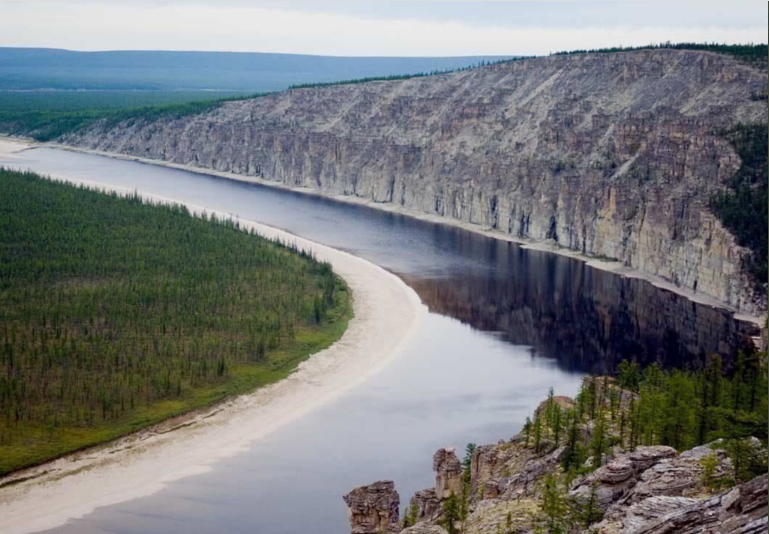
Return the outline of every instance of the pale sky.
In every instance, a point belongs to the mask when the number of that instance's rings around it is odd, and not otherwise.
[[[379,2],[190,0],[186,1],[0,0],[0,46],[65,48],[76,50],[187,50],[272,52],[356,56],[375,56],[539,55],[562,50],[650,44],[666,41],[681,42],[767,43],[767,1],[679,2]]]

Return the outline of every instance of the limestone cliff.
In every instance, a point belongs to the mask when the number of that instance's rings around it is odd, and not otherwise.
[[[740,264],[744,251],[707,207],[712,194],[723,187],[740,165],[739,156],[719,132],[738,123],[767,123],[766,101],[754,97],[767,91],[766,72],[718,54],[681,50],[649,50],[632,52],[556,56],[505,63],[458,73],[390,82],[374,82],[289,91],[251,100],[230,102],[201,115],[151,121],[131,120],[112,127],[102,123],[60,139],[63,143],[228,172],[365,199],[480,225],[521,238],[552,241],[590,256],[614,258],[638,270],[666,278],[683,287],[710,295],[743,311],[756,313],[766,309],[766,294],[757,294]]]

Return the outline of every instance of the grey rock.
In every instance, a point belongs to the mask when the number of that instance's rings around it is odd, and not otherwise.
[[[441,500],[449,497],[452,493],[457,494],[461,493],[461,488],[462,484],[461,479],[462,466],[453,448],[441,448],[434,454],[433,461],[433,468],[436,477],[435,492],[436,496]]]
[[[441,503],[435,492],[435,488],[428,488],[428,489],[417,491],[410,501],[410,506],[415,506],[417,511],[416,521],[430,520],[435,519],[441,512]]]
[[[589,532],[596,534],[637,534],[641,528],[645,528],[652,522],[671,513],[678,511],[697,502],[696,499],[677,497],[658,496],[648,498],[630,505],[624,505],[610,509],[606,514],[601,522],[591,526]]]
[[[718,496],[696,502],[687,507],[664,516],[650,524],[636,530],[638,534],[765,534],[767,530],[768,518],[767,495],[767,475],[763,475]]]
[[[607,464],[597,469],[582,479],[575,482],[574,487],[568,495],[579,502],[586,503],[593,497],[596,501],[596,508],[602,512],[607,511],[611,505],[625,496],[637,484],[640,474],[662,460],[675,457],[677,453],[672,447],[662,446],[650,446],[646,447],[639,447],[634,451],[619,455]]]
[[[659,49],[607,54],[582,54],[536,58],[438,76],[294,90],[250,100],[229,102],[200,115],[124,122],[116,126],[102,122],[58,140],[63,143],[220,171],[398,206],[405,210],[474,224],[518,238],[551,243],[589,256],[613,258],[641,272],[659,276],[681,287],[709,295],[744,312],[757,313],[766,309],[766,291],[755,291],[742,267],[743,249],[708,208],[711,194],[723,189],[739,167],[741,160],[729,143],[715,132],[739,123],[766,123],[766,102],[751,100],[751,94],[767,92],[766,72],[723,55],[700,51]]]
[[[356,488],[342,498],[348,506],[352,534],[379,534],[395,530],[399,519],[399,496],[392,481],[378,481],[369,485]]]

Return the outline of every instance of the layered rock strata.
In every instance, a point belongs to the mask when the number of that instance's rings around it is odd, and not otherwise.
[[[97,124],[59,140],[73,145],[226,172],[339,195],[346,195],[486,227],[518,238],[549,242],[595,257],[612,258],[642,272],[662,277],[686,289],[704,293],[745,312],[758,314],[766,309],[766,291],[756,290],[741,266],[744,251],[708,208],[709,198],[724,187],[740,166],[740,157],[720,133],[736,124],[766,124],[766,101],[754,97],[767,91],[766,72],[723,55],[699,51],[657,49],[616,53],[555,56],[505,63],[457,73],[389,82],[376,82],[293,90],[252,100],[229,102],[201,115]]]

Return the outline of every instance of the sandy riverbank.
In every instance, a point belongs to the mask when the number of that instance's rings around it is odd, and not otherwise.
[[[81,517],[98,507],[117,503],[158,491],[173,480],[208,471],[217,460],[235,454],[270,432],[332,400],[345,391],[363,382],[400,354],[426,312],[417,295],[397,277],[362,259],[261,224],[240,219],[241,225],[257,230],[262,236],[292,241],[300,248],[311,250],[319,260],[330,262],[337,273],[344,278],[353,292],[355,316],[341,340],[301,364],[296,372],[283,381],[208,409],[155,426],[102,447],[85,451],[18,473],[1,482],[19,481],[0,488],[0,530],[7,534],[34,532],[61,525],[71,518]],[[4,156],[29,145],[0,139],[0,153]],[[55,174],[59,178],[103,189],[129,191]],[[170,202],[174,200],[145,194],[147,199]],[[205,208],[186,204],[196,214]],[[219,216],[230,215],[212,210],[204,210]]]
[[[376,209],[406,215],[420,220],[457,227],[489,237],[515,243],[526,249],[546,251],[582,261],[591,267],[631,278],[642,279],[661,289],[675,293],[697,303],[734,312],[738,320],[749,322],[761,327],[765,325],[766,317],[740,313],[731,306],[711,296],[679,287],[661,277],[636,270],[616,261],[609,261],[588,257],[577,251],[561,247],[552,242],[536,242],[511,236],[505,233],[478,225],[406,209],[393,204],[376,202],[358,197],[330,194],[318,190],[300,187],[291,187],[284,184],[264,179],[158,160],[50,143],[40,145],[60,149],[149,164],[162,166],[249,183],[253,183],[331,199],[341,202],[367,206]],[[24,142],[6,137],[6,141]]]

